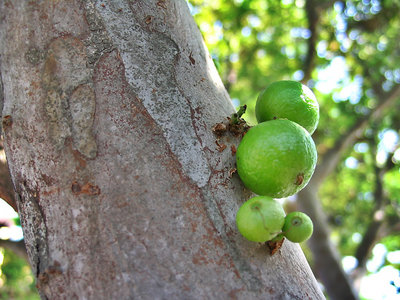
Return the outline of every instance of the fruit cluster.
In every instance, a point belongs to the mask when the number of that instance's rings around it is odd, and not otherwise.
[[[280,240],[284,237],[293,242],[303,242],[311,236],[313,229],[312,220],[302,212],[294,212],[286,215],[280,203],[272,198],[284,198],[295,194],[306,186],[314,172],[317,159],[317,153],[315,145],[311,137],[317,126],[319,118],[319,108],[318,103],[312,91],[303,84],[293,81],[279,81],[271,84],[259,94],[256,105],[256,117],[259,124],[251,128],[245,135],[239,145],[236,153],[237,171],[245,186],[259,196],[251,198],[242,205],[237,213],[236,222],[240,233],[250,241],[261,242]]]

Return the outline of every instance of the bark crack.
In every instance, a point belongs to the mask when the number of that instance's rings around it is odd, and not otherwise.
[[[36,279],[47,268],[49,257],[48,244],[47,229],[45,221],[45,215],[39,203],[39,191],[28,187],[26,183],[23,181],[18,184],[18,188],[16,194],[17,201],[20,214],[24,215],[26,217],[21,219],[23,225],[25,241],[28,255],[34,261],[31,261],[31,266],[35,273]]]

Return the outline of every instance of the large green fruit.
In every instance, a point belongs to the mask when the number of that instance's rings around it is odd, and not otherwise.
[[[315,145],[310,135],[303,127],[289,120],[281,119],[283,120],[274,120],[261,123],[251,128],[245,135],[239,145],[236,153],[237,169],[239,175],[246,187],[259,195],[264,195],[276,198],[283,198],[294,194],[301,190],[309,181],[315,169],[317,158],[317,154]]]
[[[256,242],[265,242],[272,239],[281,232],[281,230],[284,224],[285,214],[281,204],[272,198],[265,196],[258,196],[250,199],[243,204],[237,212],[236,221],[239,232],[248,240]]]
[[[286,81],[281,81],[273,82],[262,91],[258,97],[255,110],[257,119],[259,123],[270,120],[284,118],[288,119],[297,123],[306,129],[311,134],[314,132],[318,124],[319,118],[319,106],[315,96],[311,90],[306,86],[298,82],[297,81]]]

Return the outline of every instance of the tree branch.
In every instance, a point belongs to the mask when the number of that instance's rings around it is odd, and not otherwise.
[[[374,194],[375,206],[372,212],[371,221],[365,233],[361,242],[356,250],[355,257],[358,262],[357,269],[364,269],[367,259],[372,248],[375,243],[377,238],[378,232],[384,220],[383,215],[379,215],[382,211],[383,203],[384,203],[383,186],[382,179],[379,168],[375,166],[375,189]]]
[[[353,299],[357,299],[351,283],[341,265],[339,255],[336,249],[329,240],[330,232],[326,216],[319,200],[316,186],[308,185],[298,193],[298,202],[300,209],[308,214],[312,220],[314,225],[314,229],[312,237],[309,239],[308,244],[313,254],[313,269],[323,284],[331,300]]]
[[[314,0],[307,0],[305,7],[308,23],[308,28],[310,31],[311,35],[308,41],[308,46],[306,58],[305,58],[303,70],[304,70],[304,76],[301,82],[305,83],[311,78],[311,74],[314,68],[314,63],[316,52],[316,44],[318,36],[317,32],[317,28],[318,22],[320,17],[318,13],[316,4]]]
[[[321,161],[317,167],[314,175],[312,179],[312,184],[316,184],[318,185],[323,182],[326,177],[335,169],[344,151],[348,149],[354,142],[358,136],[362,134],[363,130],[367,127],[368,123],[379,118],[383,115],[384,110],[394,104],[396,100],[400,97],[400,85],[397,85],[388,92],[378,94],[379,103],[371,112],[363,117],[358,119],[350,129],[338,139],[334,146],[323,155]]]
[[[311,78],[311,74],[315,67],[316,46],[318,38],[318,25],[322,12],[329,7],[332,6],[335,1],[328,0],[324,1],[307,0],[305,6],[308,24],[308,28],[311,34],[308,40],[308,45],[307,54],[304,63],[303,69],[304,75],[302,81],[305,85]]]
[[[385,198],[384,190],[383,177],[385,173],[392,169],[395,165],[393,162],[393,158],[394,152],[391,157],[387,159],[387,163],[381,168],[376,163],[374,167],[375,179],[375,186],[374,195],[375,205],[373,210],[371,213],[371,221],[364,235],[362,240],[358,246],[355,253],[355,257],[358,261],[358,265],[354,271],[354,277],[361,277],[365,272],[365,267],[369,254],[379,238],[380,233],[382,226],[385,222],[384,209],[388,202],[388,198]],[[373,156],[376,156],[377,150],[377,146],[375,142],[371,147]]]

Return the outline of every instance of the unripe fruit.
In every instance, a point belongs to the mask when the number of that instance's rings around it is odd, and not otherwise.
[[[285,221],[282,230],[285,237],[289,240],[296,243],[300,243],[305,241],[311,237],[313,230],[313,224],[311,219],[305,214],[301,212],[291,212],[285,217]]]
[[[270,120],[282,118],[285,118],[297,123],[306,129],[311,134],[314,132],[318,124],[319,118],[319,106],[316,98],[312,91],[306,86],[299,82],[287,80],[277,81],[272,83],[263,90],[258,97],[255,110],[257,119],[259,123]]]
[[[265,242],[272,239],[280,232],[285,220],[285,213],[281,204],[270,197],[264,196],[257,196],[250,199],[243,204],[237,212],[236,221],[239,232],[248,240],[256,242]]]
[[[251,128],[243,138],[238,147],[236,154],[237,170],[239,175],[245,186],[257,194],[277,198],[281,198],[290,196],[296,193],[306,186],[310,179],[315,169],[317,158],[317,153],[315,145],[309,133],[302,127],[296,123],[289,120],[282,119],[263,122]]]

